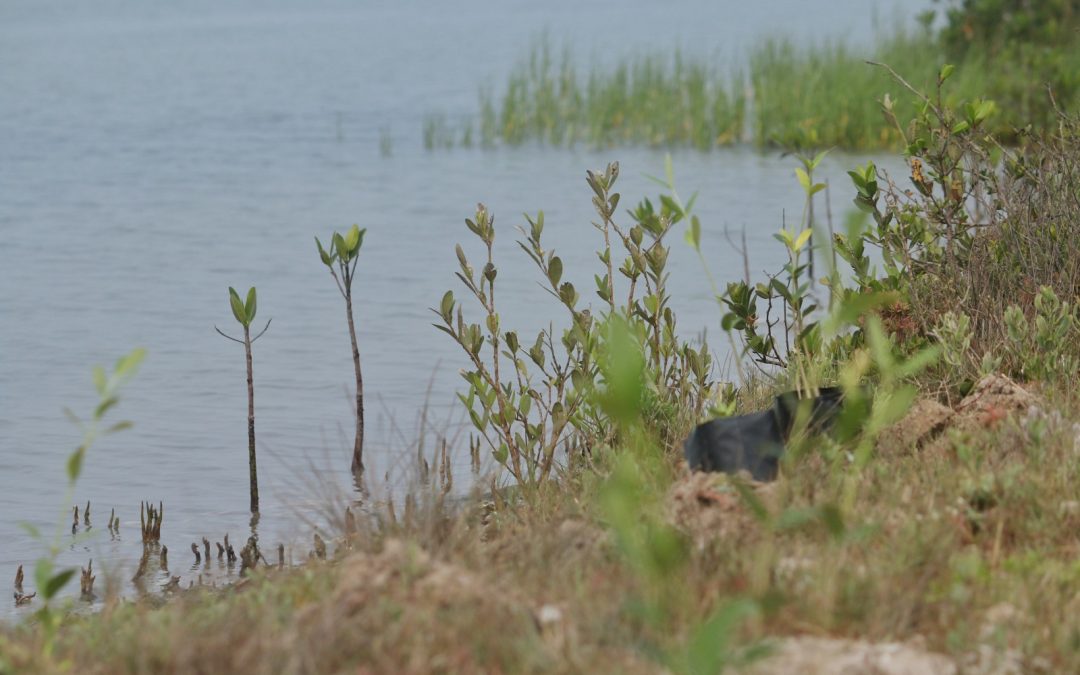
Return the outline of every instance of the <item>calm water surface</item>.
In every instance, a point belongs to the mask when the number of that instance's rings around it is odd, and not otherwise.
[[[643,176],[663,172],[662,151],[522,148],[427,153],[420,136],[423,114],[439,110],[455,120],[474,111],[478,86],[496,86],[542,30],[587,60],[678,47],[733,64],[763,35],[790,34],[801,40],[841,36],[869,45],[875,18],[865,0],[745,2],[494,2],[116,2],[78,3],[8,0],[0,4],[0,415],[0,585],[42,551],[16,523],[55,524],[62,508],[64,459],[80,438],[61,410],[87,411],[93,405],[90,367],[142,345],[150,355],[115,413],[136,422],[135,429],[101,441],[89,454],[75,501],[92,500],[99,533],[113,507],[123,521],[120,542],[101,535],[67,549],[62,562],[111,568],[127,580],[138,557],[138,502],[146,498],[166,502],[165,538],[175,574],[191,579],[189,543],[228,532],[241,544],[247,526],[246,399],[242,348],[215,335],[213,325],[233,330],[225,288],[258,286],[260,318],[275,321],[254,350],[264,547],[311,534],[301,520],[326,500],[317,485],[348,485],[351,367],[342,300],[315,253],[312,238],[357,223],[369,229],[359,269],[357,311],[369,414],[368,465],[377,482],[405,474],[418,411],[430,381],[433,416],[449,421],[462,355],[431,324],[430,308],[455,284],[453,243],[468,241],[463,221],[481,200],[496,214],[503,325],[535,330],[561,314],[512,240],[523,213],[546,210],[548,246],[560,251],[570,280],[591,289],[598,241],[583,171],[619,159],[624,205],[657,191]],[[722,236],[723,227],[746,228],[754,274],[781,264],[771,234],[802,205],[789,158],[738,149],[713,153],[675,152],[674,159],[681,192],[701,191],[697,208],[705,226],[702,245],[720,281],[742,276],[742,264]],[[700,266],[677,232],[672,239],[672,291],[686,334],[717,330],[718,316]],[[825,164],[837,212],[850,201],[843,172],[861,158],[835,156]],[[878,3],[878,17],[893,17],[900,3]],[[391,156],[379,153],[382,133],[392,138]],[[4,600],[0,618],[14,611]]]

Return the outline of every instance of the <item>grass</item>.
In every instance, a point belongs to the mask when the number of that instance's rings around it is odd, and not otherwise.
[[[480,92],[477,132],[481,144],[488,147],[498,142],[514,146],[531,140],[558,146],[585,144],[604,147],[629,144],[652,146],[682,145],[706,149],[744,141],[746,99],[741,75],[717,72],[711,65],[676,52],[672,57],[656,54],[621,60],[609,69],[596,67],[582,73],[569,50],[556,59],[547,40],[534,45],[527,58],[512,71],[501,97],[487,89]],[[425,139],[439,135],[431,130],[440,126],[440,115],[432,114],[425,119]],[[425,141],[425,147],[438,147],[440,143]]]
[[[805,148],[837,146],[856,149],[896,147],[900,140],[898,131],[883,119],[879,101],[887,94],[894,100],[907,101],[906,94],[885,70],[867,65],[867,56],[841,42],[799,50],[788,40],[770,40],[755,49],[750,58],[750,79],[755,94],[751,117],[755,142],[760,145]],[[901,34],[882,44],[874,56],[903,74],[917,87],[924,88],[936,78],[938,63],[931,39]],[[897,111],[901,119],[910,118],[912,109]]]
[[[619,59],[613,65],[581,67],[568,49],[556,57],[548,40],[539,40],[513,70],[499,95],[487,88],[480,93],[478,114],[460,131],[452,132],[440,113],[427,114],[424,123],[424,144],[427,150],[471,144],[474,125],[482,147],[533,142],[554,145],[689,147],[705,150],[741,143],[799,149],[835,147],[861,151],[899,148],[900,134],[882,115],[881,102],[886,95],[902,102],[899,117],[906,120],[914,111],[901,88],[884,70],[866,63],[870,60],[888,64],[918,89],[931,90],[943,63],[958,65],[950,86],[951,104],[985,95],[998,100],[1002,113],[993,128],[1003,140],[1016,141],[1014,130],[1030,123],[1038,130],[1052,131],[1057,120],[1045,83],[1052,83],[1060,106],[1072,110],[1080,93],[1080,50],[1020,46],[1008,54],[995,54],[972,47],[959,62],[949,56],[936,33],[925,27],[913,32],[900,27],[892,34],[876,37],[873,48],[857,48],[841,40],[799,48],[788,39],[770,39],[750,50],[747,69],[723,66],[699,55],[653,53]]]

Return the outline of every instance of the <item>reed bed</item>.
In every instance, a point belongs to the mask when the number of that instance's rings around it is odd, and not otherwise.
[[[488,88],[480,91],[478,118],[455,134],[441,113],[428,114],[424,123],[424,145],[429,149],[448,146],[447,138],[458,137],[465,146],[474,138],[485,148],[496,144],[517,145],[532,141],[555,146],[589,145],[601,148],[619,145],[684,146],[706,149],[744,142],[747,104],[743,75],[736,71],[729,72],[678,51],[670,56],[657,53],[622,59],[609,68],[597,66],[581,70],[569,49],[556,58],[548,41],[535,44],[528,55],[512,72],[500,97]]]
[[[800,47],[788,38],[768,39],[750,51],[744,68],[676,50],[669,54],[655,52],[582,67],[569,49],[556,53],[548,40],[537,41],[510,74],[500,94],[488,87],[480,91],[477,114],[452,123],[443,112],[425,115],[422,141],[428,150],[470,147],[516,146],[531,142],[558,147],[582,144],[602,148],[619,146],[686,147],[707,150],[743,143],[789,149],[838,147],[858,151],[900,148],[901,134],[882,114],[881,103],[887,95],[895,103],[898,119],[909,119],[916,110],[901,84],[868,60],[887,64],[919,90],[933,91],[941,65],[952,61],[957,67],[944,92],[950,105],[984,96],[998,100],[1001,112],[993,122],[993,131],[1008,142],[1016,138],[1017,130],[1029,122],[1037,130],[1053,130],[1056,114],[1045,84],[1051,82],[1061,108],[1072,109],[1080,92],[1080,65],[1080,50],[1063,50],[1014,58],[972,49],[958,61],[950,57],[937,34],[925,27],[914,31],[902,29],[876,37],[871,47],[857,47],[841,40]]]

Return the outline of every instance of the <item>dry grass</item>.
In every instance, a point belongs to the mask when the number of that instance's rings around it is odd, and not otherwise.
[[[916,282],[917,301],[924,309],[919,318],[934,320],[946,311],[961,312],[971,318],[973,333],[972,353],[980,355],[988,351],[1008,351],[1001,347],[1007,342],[1005,324],[1002,320],[1007,305],[1018,305],[1029,318],[1033,313],[1033,302],[1041,287],[1050,287],[1062,301],[1075,305],[1080,293],[1080,121],[1075,116],[1060,115],[1056,132],[1043,137],[1032,137],[1002,166],[985,166],[986,176],[978,179],[978,199],[985,205],[975,213],[973,233],[963,264],[931,270]]]

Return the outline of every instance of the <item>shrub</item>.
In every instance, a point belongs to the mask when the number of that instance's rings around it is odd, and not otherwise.
[[[496,230],[493,215],[481,204],[466,226],[483,244],[483,264],[478,272],[460,245],[456,248],[460,271],[456,274],[483,313],[482,323],[467,323],[462,303],[448,290],[435,312],[442,321],[435,325],[463,348],[472,366],[462,373],[469,391],[458,396],[468,411],[478,437],[520,485],[543,484],[561,464],[559,454],[588,460],[593,449],[615,445],[617,430],[598,404],[609,386],[603,368],[609,352],[609,321],[618,317],[644,348],[648,381],[642,391],[644,415],[666,443],[679,438],[716,395],[711,354],[704,343],[696,347],[678,336],[676,316],[669,305],[666,238],[674,225],[692,215],[670,195],[661,196],[659,209],[647,198],[628,212],[634,224],[628,228],[615,222],[621,195],[613,190],[619,173],[615,162],[602,171],[586,173],[600,222],[595,225],[603,237],[598,256],[601,266],[594,279],[601,310],[586,307],[576,286],[565,280],[562,259],[542,244],[544,213],[528,218],[519,245],[540,271],[546,289],[565,309],[570,323],[564,330],[546,329],[527,341],[501,323],[496,297],[498,269],[493,251]]]

